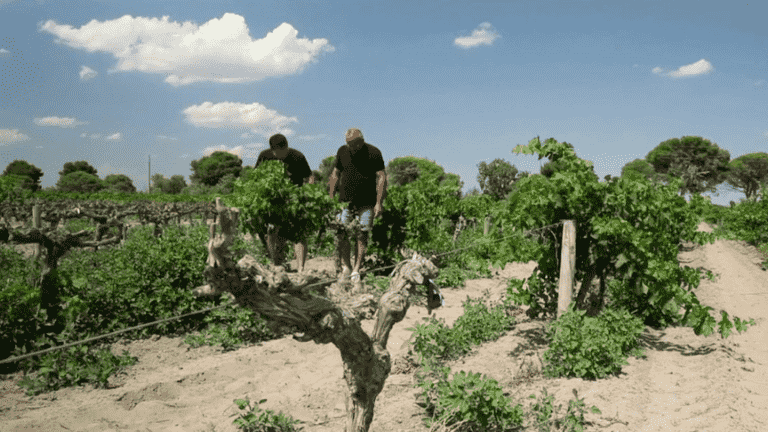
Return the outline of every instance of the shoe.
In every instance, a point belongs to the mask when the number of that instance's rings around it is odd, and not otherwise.
[[[341,273],[340,274],[338,279],[338,283],[342,285],[347,284],[350,282],[350,272],[351,270],[347,268],[343,268]]]
[[[359,272],[354,272],[350,275],[350,279],[352,283],[353,289],[358,290],[362,290],[363,286],[361,278]]]

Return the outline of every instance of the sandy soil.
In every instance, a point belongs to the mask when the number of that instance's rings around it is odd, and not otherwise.
[[[528,394],[540,395],[543,387],[556,397],[555,406],[569,403],[575,388],[588,406],[596,405],[603,414],[587,414],[588,430],[616,431],[768,431],[768,373],[768,273],[760,269],[760,253],[743,242],[719,240],[715,243],[679,254],[681,264],[711,270],[718,276],[714,282],[704,279],[696,292],[702,303],[744,318],[755,318],[757,325],[724,341],[717,336],[699,337],[690,328],[647,329],[641,339],[647,359],[631,358],[619,376],[593,382],[576,379],[549,379],[528,371],[541,369],[540,356],[546,348],[544,337],[545,322],[528,320],[521,314],[514,329],[500,339],[477,347],[469,356],[448,365],[454,370],[481,372],[499,381],[511,397],[529,407]],[[126,349],[140,360],[123,375],[112,379],[110,389],[68,388],[29,399],[16,384],[19,374],[0,381],[0,431],[236,431],[232,422],[239,411],[232,400],[249,396],[251,400],[268,399],[263,408],[283,411],[304,422],[304,431],[343,431],[344,407],[342,361],[334,346],[297,342],[287,337],[223,354],[213,347],[188,348],[180,338],[161,338],[113,345],[114,352]],[[415,404],[414,376],[404,360],[410,332],[405,329],[427,318],[426,308],[412,305],[404,321],[394,327],[388,345],[396,364],[378,399],[371,431],[428,431],[421,423],[422,409]],[[468,281],[464,289],[444,289],[446,306],[432,313],[450,324],[462,313],[461,303],[467,296],[480,297],[487,290],[496,297],[504,291],[508,277],[528,278],[536,263],[510,263],[492,278]],[[319,258],[308,262],[307,268],[333,268],[332,260]],[[373,321],[364,321],[364,327],[369,331]],[[710,231],[710,227],[703,223],[698,229]]]

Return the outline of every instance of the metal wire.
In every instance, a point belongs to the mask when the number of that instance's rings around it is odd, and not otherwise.
[[[0,364],[11,363],[31,357],[71,347],[139,329],[174,320],[189,316],[223,308],[228,305],[219,305],[221,306],[211,307],[201,310],[187,313],[173,317],[163,319],[112,332],[107,334],[96,336],[78,341],[65,344],[26,354],[0,360]],[[479,245],[479,240],[469,246],[452,250],[444,253],[430,256],[430,260],[435,258],[475,247]],[[561,221],[554,224],[530,230],[524,231],[523,234],[526,235],[542,230],[558,226],[565,222]],[[391,265],[369,270],[364,270],[359,273],[367,273],[397,267],[402,261],[397,264]],[[306,287],[320,286],[337,280],[335,278],[307,285]],[[503,240],[514,237],[517,233],[512,234],[501,238]]]

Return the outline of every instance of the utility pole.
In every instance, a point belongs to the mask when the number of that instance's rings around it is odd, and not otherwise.
[[[149,194],[151,190],[150,187],[151,166],[151,155],[148,155],[148,165],[149,163],[148,172],[148,189],[147,193]]]

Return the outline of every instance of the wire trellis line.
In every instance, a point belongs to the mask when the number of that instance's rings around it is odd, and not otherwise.
[[[223,308],[228,305],[220,305],[199,310],[172,317],[162,319],[119,330],[102,335],[96,336],[30,353],[25,354],[0,360],[0,364],[12,363],[17,361],[71,347],[125,333],[147,327],[193,315]],[[463,247],[439,254],[430,256],[430,260],[439,257],[478,246],[480,243],[477,241],[469,246]],[[565,222],[561,221],[554,224],[525,231],[522,233],[525,235],[538,231],[562,225]],[[398,264],[391,265],[369,270],[360,270],[361,275],[367,273],[396,267]],[[323,285],[337,280],[333,278],[307,285],[306,288]],[[504,240],[518,235],[516,232],[510,235],[502,237],[500,240]]]

